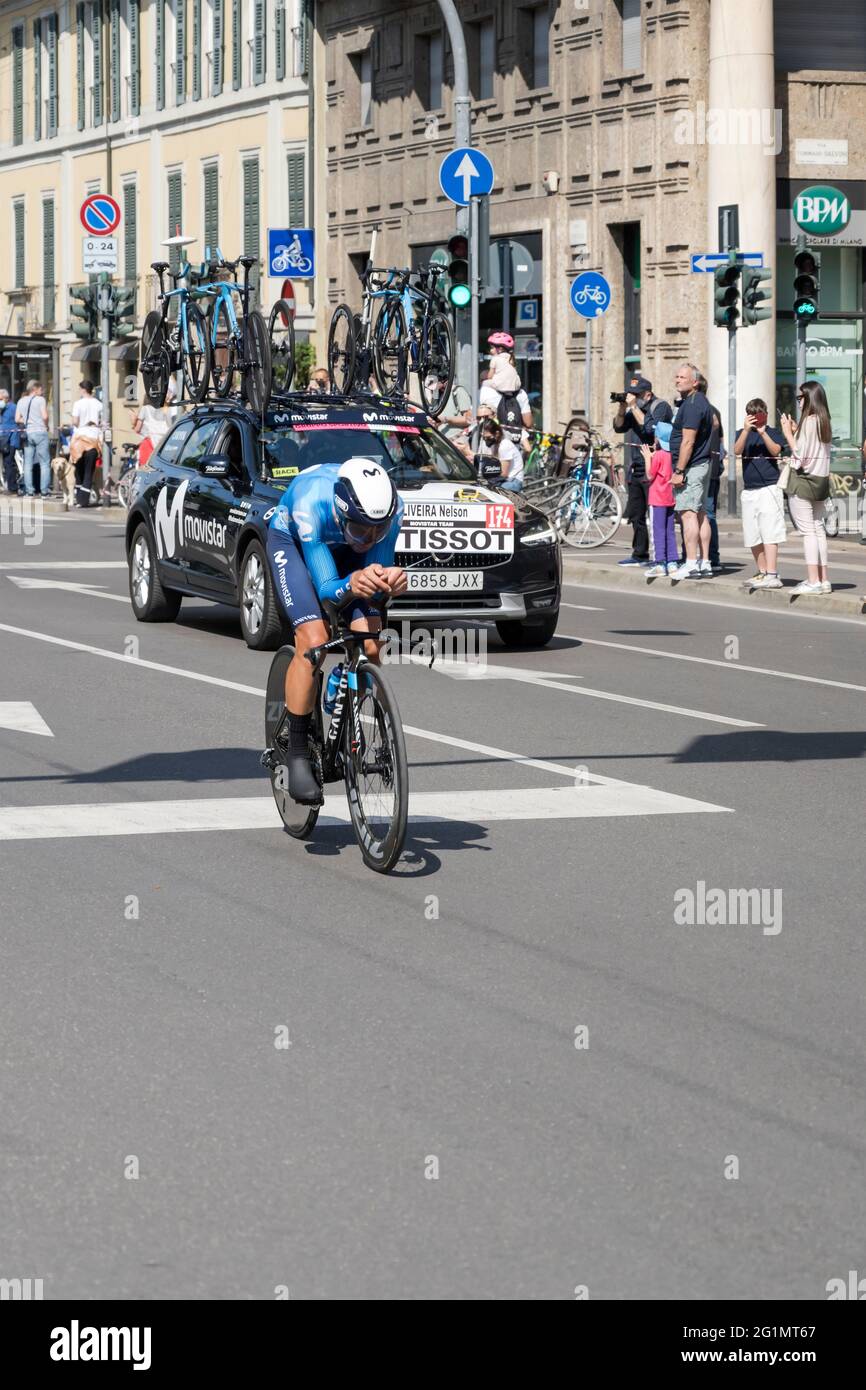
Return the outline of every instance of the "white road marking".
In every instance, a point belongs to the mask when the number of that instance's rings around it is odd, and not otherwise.
[[[821,622],[831,622],[857,626],[864,631],[864,618],[845,618],[829,614],[825,615],[798,611],[795,605],[790,605],[786,610],[759,604],[754,606],[744,603],[736,603],[720,600],[692,598],[682,594],[660,592],[654,585],[641,589],[617,588],[616,592],[624,596],[644,599],[657,598],[678,603],[686,603],[730,609],[740,612],[746,611],[768,617],[785,620],[793,617]],[[609,597],[613,589],[600,583],[565,580],[562,587],[605,592]],[[711,584],[711,580],[697,582]]]
[[[640,654],[645,654],[672,660],[708,665],[731,671],[737,671],[774,677],[793,681],[858,692],[866,694],[866,686],[824,678],[815,677],[768,668],[759,667],[732,660],[728,661],[703,657],[599,639],[592,639],[578,635],[569,635],[570,640],[578,642],[582,645],[591,645]],[[766,727],[761,725],[753,727]]]
[[[282,825],[271,795],[252,797],[0,808],[0,840],[8,841],[175,833],[179,832],[276,829]],[[442,822],[456,823],[611,817],[728,812],[728,808],[640,786],[618,783],[607,785],[520,789],[493,789],[412,794],[408,819],[415,824]],[[345,796],[327,796],[319,818],[319,825],[350,823]]]
[[[60,570],[64,571],[90,569],[129,569],[126,561],[32,561],[22,560],[16,562],[0,564],[0,571],[10,571],[23,569]]]
[[[104,592],[104,586],[94,586],[67,581],[8,574],[7,579],[18,587],[25,590],[44,589],[68,591],[74,593],[87,595],[124,603],[128,606],[130,601],[128,595]]]
[[[604,608],[578,604],[566,603],[561,601],[561,607],[565,607],[578,610],[585,611],[602,612],[606,611]]]
[[[654,701],[566,683],[569,678],[566,674],[544,673],[489,663],[485,665],[442,659],[434,664],[433,670],[459,680],[498,679],[509,679],[546,688],[608,701],[632,705],[684,717],[741,728],[762,728],[766,726],[759,723]],[[413,661],[426,666],[427,662],[422,656],[413,656]]]
[[[16,732],[27,733],[50,737],[54,737],[53,732],[31,702],[8,702],[0,702],[0,729],[8,729]]]

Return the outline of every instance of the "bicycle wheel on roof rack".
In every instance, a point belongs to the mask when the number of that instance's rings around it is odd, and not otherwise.
[[[279,300],[272,308],[269,318],[268,329],[271,357],[271,393],[287,394],[291,388],[295,367],[294,357],[295,341],[293,312],[286,300]]]
[[[255,413],[260,414],[266,410],[271,391],[272,369],[268,329],[263,316],[258,310],[252,310],[244,321],[243,332],[243,387],[245,399]]]
[[[373,366],[379,389],[386,395],[396,394],[405,396],[407,387],[409,350],[408,345],[408,332],[402,305],[396,297],[384,300],[375,325],[373,341]]]
[[[352,388],[356,362],[356,334],[354,317],[350,308],[344,304],[340,304],[333,312],[329,329],[327,363],[331,392],[338,394],[348,394]]]
[[[454,334],[450,321],[443,312],[435,312],[426,327],[426,336],[418,373],[420,396],[429,416],[436,419],[444,410],[453,385],[455,370]]]

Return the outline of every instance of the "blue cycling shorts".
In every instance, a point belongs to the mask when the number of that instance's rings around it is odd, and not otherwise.
[[[267,549],[276,600],[284,618],[294,629],[307,622],[323,620],[324,615],[310,574],[299,547],[292,538],[271,528],[267,536]],[[332,553],[339,573],[346,576],[358,567],[358,558],[349,547],[332,547]],[[347,606],[350,621],[366,616],[381,616],[378,609],[365,600],[360,598]]]

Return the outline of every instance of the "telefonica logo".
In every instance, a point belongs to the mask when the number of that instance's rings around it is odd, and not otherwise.
[[[851,215],[850,203],[847,197],[839,190],[831,186],[817,185],[805,189],[796,196],[793,209],[794,220],[801,229],[812,234],[827,236],[842,231],[848,225]]]

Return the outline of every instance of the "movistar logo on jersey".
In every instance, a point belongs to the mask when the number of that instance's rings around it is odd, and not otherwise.
[[[814,185],[796,195],[793,210],[794,220],[803,231],[815,235],[830,236],[844,230],[850,221],[851,211],[849,199],[840,190],[828,185]]]

